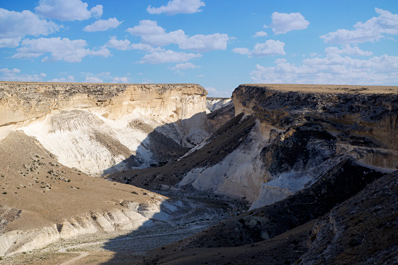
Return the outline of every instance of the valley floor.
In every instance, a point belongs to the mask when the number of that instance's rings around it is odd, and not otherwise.
[[[199,201],[196,208],[186,214],[187,219],[181,218],[178,225],[158,221],[154,226],[142,227],[135,231],[127,232],[100,233],[82,236],[66,240],[61,240],[44,248],[7,257],[3,257],[0,264],[13,265],[23,265],[27,264],[38,265],[49,265],[58,264],[62,265],[99,264],[135,264],[141,262],[145,257],[147,251],[153,250],[174,243],[198,233],[211,225],[219,222],[219,221],[232,215],[237,215],[239,211],[243,210],[244,205],[234,201],[225,202],[216,199],[199,197],[195,198],[186,198],[187,202],[193,199]],[[177,195],[175,199],[184,199]]]

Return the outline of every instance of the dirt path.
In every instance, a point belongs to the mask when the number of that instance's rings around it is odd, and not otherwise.
[[[87,252],[72,252],[70,253],[75,253],[79,254],[79,256],[72,259],[68,261],[61,264],[59,265],[72,265],[77,261],[86,257],[91,253]]]

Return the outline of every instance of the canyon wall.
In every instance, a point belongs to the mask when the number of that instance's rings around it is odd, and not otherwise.
[[[236,197],[244,198],[253,203],[252,209],[278,201],[315,182],[318,178],[332,169],[337,165],[340,157],[348,155],[359,164],[382,171],[389,172],[398,169],[398,87],[331,86],[311,85],[241,85],[232,93],[236,116],[244,112],[243,120],[253,116],[256,124],[248,130],[246,139],[217,163],[208,164],[204,167],[199,166],[182,175],[182,181],[177,185],[181,188],[191,186],[199,190]],[[228,137],[225,133],[222,137]]]
[[[91,175],[99,175],[132,167],[148,167],[152,164],[162,163],[178,158],[209,135],[209,128],[206,118],[206,92],[201,86],[193,84],[100,84],[0,82],[0,139],[6,137],[9,132],[19,129],[23,130],[26,134],[37,138],[44,147],[57,156],[59,161],[66,166],[75,167]]]

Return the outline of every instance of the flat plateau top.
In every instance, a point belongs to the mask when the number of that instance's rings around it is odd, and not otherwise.
[[[366,94],[398,94],[398,86],[377,86],[355,85],[326,85],[292,84],[244,84],[241,86],[261,87],[276,91],[287,92],[291,92],[318,93],[336,93],[340,94],[343,93]]]
[[[191,83],[94,83],[74,82],[39,82],[19,81],[0,81],[0,84],[21,84],[30,85],[28,84],[37,85],[118,85],[122,86],[137,85],[148,85],[152,86],[161,85],[197,85],[199,84]]]

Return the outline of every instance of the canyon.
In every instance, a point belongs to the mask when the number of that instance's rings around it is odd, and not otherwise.
[[[398,87],[322,85],[271,85],[245,84],[236,88],[231,99],[206,97],[207,91],[197,84],[101,84],[0,82],[0,197],[0,255],[7,264],[23,264],[31,253],[59,253],[43,264],[50,264],[56,259],[67,261],[70,257],[59,251],[70,243],[70,247],[105,242],[102,247],[83,253],[79,262],[87,262],[104,249],[113,253],[103,258],[102,263],[171,264],[262,264],[266,261],[275,264],[358,264],[361,254],[369,264],[394,262],[398,253],[398,207],[397,194],[398,144]],[[153,237],[168,238],[137,251],[138,246],[123,247],[120,243]],[[82,240],[90,235],[92,241]]]

